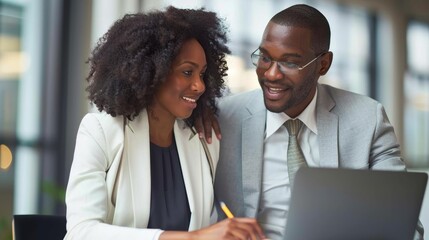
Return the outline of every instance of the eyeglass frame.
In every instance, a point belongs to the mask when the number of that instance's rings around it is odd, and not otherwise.
[[[261,54],[256,54],[257,51],[261,51],[260,50],[258,47],[251,55],[251,61],[254,66],[262,69],[267,70],[271,68],[274,62],[276,62],[279,70],[284,74],[288,73],[283,70],[282,72],[282,69],[287,68],[285,69],[301,71],[302,70],[318,59],[320,57],[327,53],[328,52],[323,52],[318,55],[303,66],[300,66],[296,64],[298,66],[295,68],[286,67],[282,64],[279,63],[287,63],[284,61],[280,61],[274,60],[270,57],[267,56],[267,57],[270,61],[269,67],[265,68],[261,68],[258,64],[253,61],[253,56],[257,56],[258,58],[258,63],[261,56]]]

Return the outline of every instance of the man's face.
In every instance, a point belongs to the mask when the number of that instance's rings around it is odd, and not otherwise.
[[[259,48],[260,53],[264,58],[282,62],[283,66],[279,66],[278,62],[272,62],[271,66],[267,69],[257,67],[256,71],[263,93],[265,105],[268,110],[274,112],[283,112],[292,117],[298,116],[307,106],[311,101],[315,93],[319,76],[320,76],[321,66],[318,59],[311,63],[302,70],[293,69],[294,66],[302,67],[315,58],[320,53],[314,51],[312,40],[312,35],[309,29],[290,26],[284,26],[269,22],[262,37],[262,41]],[[286,67],[291,65],[291,68]]]

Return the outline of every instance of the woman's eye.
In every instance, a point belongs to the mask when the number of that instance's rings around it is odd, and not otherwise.
[[[200,74],[200,78],[203,79],[205,75],[205,72],[201,73]]]
[[[183,74],[186,76],[192,76],[192,71],[183,71]]]

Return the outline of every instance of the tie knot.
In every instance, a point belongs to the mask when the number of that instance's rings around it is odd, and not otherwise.
[[[289,135],[297,135],[302,125],[302,122],[298,119],[289,119],[291,120],[287,120],[284,125],[285,125],[288,131]]]

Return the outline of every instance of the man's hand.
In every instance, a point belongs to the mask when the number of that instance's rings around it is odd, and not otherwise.
[[[219,124],[217,120],[217,118],[209,107],[204,107],[206,108],[203,108],[201,116],[196,118],[195,123],[195,127],[198,133],[200,138],[204,138],[204,136],[206,140],[209,145],[212,141],[212,129],[213,129],[217,137],[220,141],[221,137],[221,132]]]

